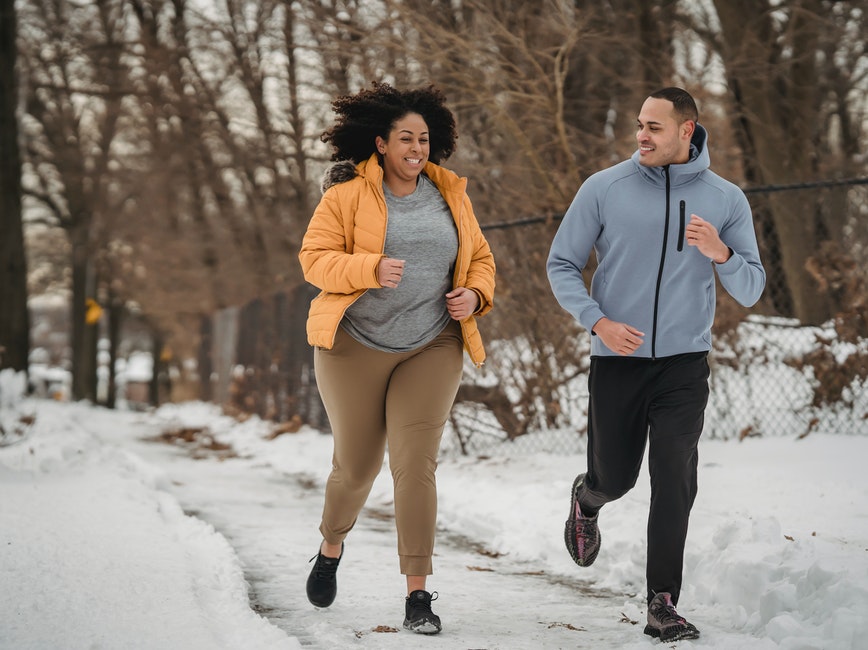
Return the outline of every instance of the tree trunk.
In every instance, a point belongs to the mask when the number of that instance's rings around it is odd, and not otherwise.
[[[98,326],[97,322],[88,322],[89,299],[93,301],[95,280],[87,244],[81,242],[80,229],[72,232],[72,314],[72,399],[77,400],[89,400],[95,403],[97,382],[96,365],[96,355]]]
[[[150,405],[157,407],[169,400],[171,389],[169,374],[168,361],[164,353],[166,340],[164,335],[156,329],[152,329],[152,374],[149,386],[149,401]]]
[[[753,169],[760,184],[773,184],[803,181],[814,177],[815,125],[819,120],[818,69],[813,63],[818,49],[819,5],[813,0],[793,1],[786,35],[781,32],[766,3],[752,0],[714,0],[722,30],[724,45],[722,54],[729,86],[735,103],[736,127],[740,132],[748,169]],[[792,302],[792,316],[805,323],[819,324],[831,316],[830,304],[806,269],[805,264],[814,253],[823,234],[818,209],[804,203],[803,197],[795,193],[780,193],[769,198],[769,213],[779,244],[781,279],[787,285]]]
[[[328,427],[327,419],[316,384],[314,369],[314,350],[307,342],[306,323],[311,300],[319,293],[311,284],[302,283],[287,295],[286,309],[282,313],[285,317],[280,330],[283,354],[280,363],[281,372],[287,377],[287,416],[299,415],[303,421],[315,427],[323,429]]]
[[[211,401],[213,397],[213,386],[211,376],[213,372],[213,322],[211,317],[204,313],[200,318],[200,337],[198,349],[197,369],[200,383],[199,398],[203,401]]]
[[[116,407],[117,389],[117,381],[116,372],[118,349],[120,341],[122,320],[124,310],[123,303],[114,294],[110,292],[108,310],[109,367],[108,380],[108,386],[106,400],[106,407],[112,409]]]
[[[29,314],[27,306],[27,270],[23,234],[21,203],[21,162],[18,144],[16,67],[16,18],[13,0],[0,0],[0,152],[0,260],[0,369],[10,368],[16,371],[27,371],[30,344],[29,333]]]

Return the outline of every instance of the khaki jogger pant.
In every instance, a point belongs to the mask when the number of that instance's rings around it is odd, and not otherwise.
[[[431,575],[437,508],[435,473],[441,436],[459,386],[463,367],[463,342],[458,322],[451,321],[433,341],[414,351],[395,353],[379,351],[362,345],[339,327],[332,349],[316,348],[314,354],[317,385],[332,427],[334,446],[333,467],[326,485],[324,507],[320,531],[327,543],[339,545],[353,527],[382,466],[387,442],[393,483],[400,572],[406,575]]]

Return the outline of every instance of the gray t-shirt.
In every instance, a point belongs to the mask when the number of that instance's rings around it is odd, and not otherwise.
[[[433,340],[449,322],[445,296],[452,288],[454,266],[458,249],[458,237],[453,218],[447,204],[433,182],[424,174],[420,176],[413,194],[402,197],[394,196],[384,184],[388,221],[384,252],[387,257],[405,260],[403,276],[397,288],[370,289],[348,308],[341,325],[355,340],[375,349],[391,352],[402,352],[415,349]]]

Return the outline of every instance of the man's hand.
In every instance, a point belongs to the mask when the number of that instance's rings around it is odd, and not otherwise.
[[[633,327],[623,323],[613,321],[603,316],[594,326],[592,330],[610,350],[620,355],[625,356],[633,354],[640,346],[643,341],[644,333],[639,331]]]
[[[730,249],[720,239],[717,229],[710,223],[695,214],[691,214],[690,223],[686,226],[685,233],[688,245],[697,247],[700,252],[718,265],[728,261],[731,255]]]

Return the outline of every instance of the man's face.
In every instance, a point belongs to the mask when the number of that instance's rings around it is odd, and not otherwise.
[[[654,167],[688,162],[690,141],[695,127],[693,120],[678,123],[672,102],[664,99],[649,98],[644,102],[637,120],[637,130],[636,137],[639,148],[640,162],[643,166]]]

